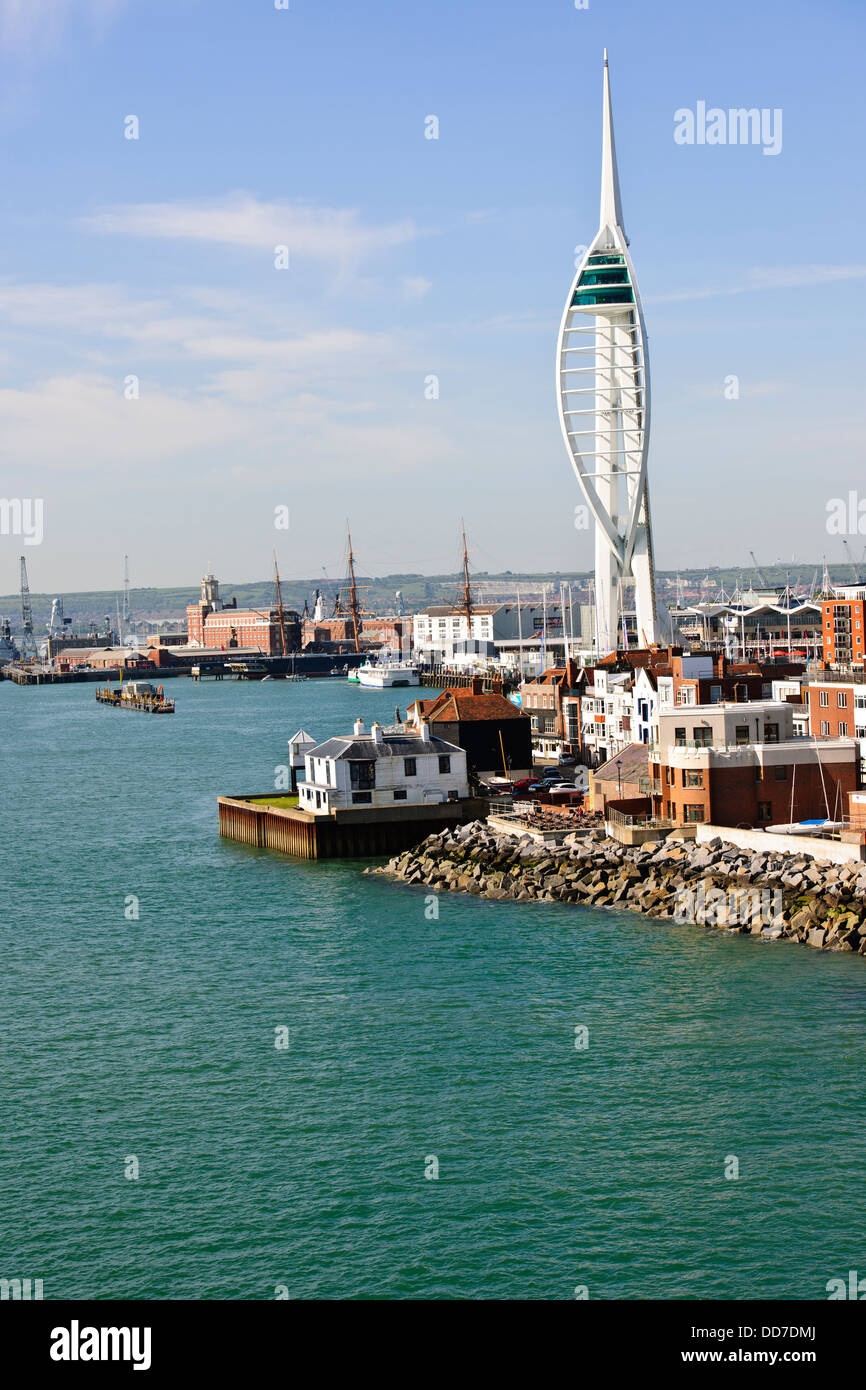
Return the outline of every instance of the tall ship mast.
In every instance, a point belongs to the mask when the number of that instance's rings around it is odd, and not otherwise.
[[[284,611],[281,592],[280,578],[275,550],[273,554],[274,562],[275,588],[281,640],[281,653],[284,657],[287,652],[287,643],[284,616]]]
[[[354,557],[350,527],[347,519],[348,555],[349,594],[349,605],[352,618],[355,652],[359,653],[361,649],[360,642],[360,635],[358,593],[354,567]]]
[[[467,621],[467,637],[471,639],[472,602],[468,563],[468,554],[464,521],[461,519],[461,525],[463,545],[462,563],[464,580],[463,597],[463,606]]]

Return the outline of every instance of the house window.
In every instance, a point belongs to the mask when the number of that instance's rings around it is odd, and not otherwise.
[[[698,726],[693,728],[693,738],[694,742],[697,746],[708,747],[712,746],[712,728],[703,726]]]
[[[748,725],[738,725],[735,729],[735,743],[740,746],[749,744],[749,729]]]
[[[686,740],[686,729],[684,728],[675,728],[675,746],[685,746]]]
[[[825,690],[821,690],[819,693],[819,703],[821,707],[829,707],[829,692]]]
[[[758,821],[762,823],[769,823],[772,818],[772,805],[768,802],[759,802],[757,807],[758,813]]]
[[[459,793],[457,789],[453,789],[448,791],[447,795],[448,801],[453,802],[459,800]]]
[[[451,762],[450,755],[443,755],[438,758],[439,774],[445,774],[450,773],[451,767]]]
[[[407,799],[407,793],[406,789],[395,789],[393,795],[395,801]]]
[[[317,790],[315,794],[316,799],[316,803],[317,809],[321,807],[322,801],[321,796],[321,792]]]
[[[838,737],[848,737],[849,727],[847,721],[840,721],[838,728]]]
[[[776,765],[774,772],[775,780],[779,782],[786,781],[788,776],[788,769],[782,765]]]
[[[350,770],[350,784],[353,789],[362,790],[367,790],[375,787],[375,760],[350,760],[349,764]]]
[[[778,723],[767,723],[764,727],[764,741],[767,743],[775,743],[779,742],[779,728]]]
[[[829,736],[830,732],[830,726],[829,721],[820,721],[820,736]]]
[[[722,691],[721,690],[721,686],[717,685],[712,685],[710,688],[710,702],[713,704],[720,703]]]
[[[404,759],[404,775],[408,777],[411,776],[416,776],[416,759],[413,757]]]
[[[702,771],[695,771],[689,770],[684,773],[686,787],[698,788],[703,786],[703,776]]]
[[[372,804],[372,792],[354,792],[352,795],[352,800],[353,804]]]
[[[837,708],[843,708],[847,707],[847,692],[837,692]]]
[[[691,805],[687,804],[683,806],[683,818],[686,823],[702,822],[704,819],[704,807],[700,805]]]

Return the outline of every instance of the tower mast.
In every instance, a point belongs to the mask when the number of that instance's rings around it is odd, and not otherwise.
[[[349,523],[347,519],[348,553],[348,565],[350,584],[350,610],[352,617],[355,649],[356,653],[360,652],[359,610],[352,543]]]
[[[276,552],[274,550],[273,554],[277,605],[281,638],[281,654],[285,657],[287,650],[287,646],[284,619],[284,613],[281,593],[280,580],[277,562]]]
[[[471,640],[472,601],[468,567],[468,555],[464,520],[461,519],[461,524],[463,544],[463,551],[464,597],[463,606],[467,621],[467,640]]]

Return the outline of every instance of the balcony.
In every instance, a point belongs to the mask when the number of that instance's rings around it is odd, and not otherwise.
[[[866,683],[866,665],[841,662],[834,665],[830,670],[821,670],[808,667],[807,672],[809,683]]]

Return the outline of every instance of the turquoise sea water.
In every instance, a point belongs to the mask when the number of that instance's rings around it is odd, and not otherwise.
[[[294,1297],[572,1298],[579,1284],[594,1298],[826,1298],[826,1281],[866,1265],[863,1176],[866,1054],[866,961],[609,911],[442,896],[437,920],[427,920],[424,893],[362,874],[363,863],[311,864],[219,840],[215,795],[267,791],[299,724],[318,737],[348,730],[356,713],[391,720],[397,692],[361,691],[337,681],[197,684],[170,681],[178,713],[162,718],[96,706],[92,686],[28,689],[0,684],[2,806],[0,1165],[0,1277],[43,1278],[45,1298],[273,1298],[280,1284]],[[575,1050],[577,1026],[589,1027],[589,1048]],[[274,1048],[277,1028],[289,1028],[289,1049]],[[724,1178],[729,1155],[739,1159],[739,1179]],[[139,898],[139,920],[124,916],[129,896]],[[124,1176],[134,1155],[139,1179]]]

